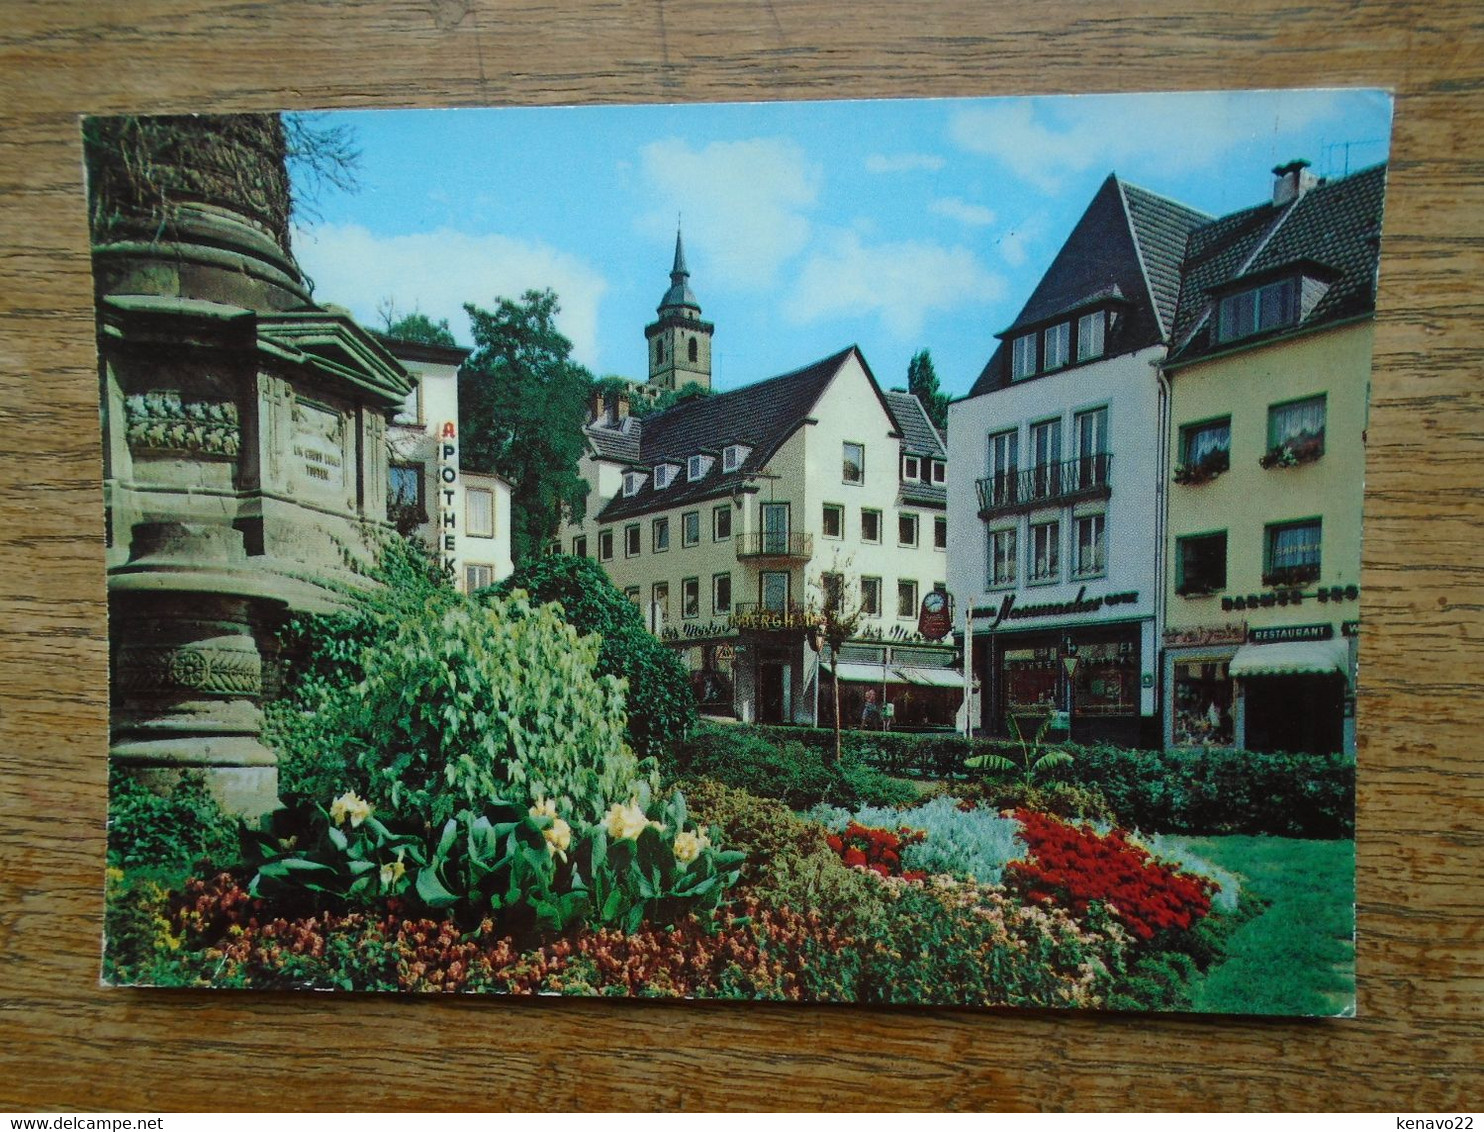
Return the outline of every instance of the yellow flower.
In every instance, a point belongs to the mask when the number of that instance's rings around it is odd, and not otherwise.
[[[357,827],[370,817],[372,810],[371,805],[351,791],[348,791],[333,801],[330,810],[330,817],[334,824],[341,824],[348,818],[352,827]]]
[[[389,888],[403,877],[406,871],[400,851],[397,860],[380,866],[380,881],[383,889]]]
[[[610,809],[605,820],[606,830],[611,838],[623,840],[636,840],[649,823],[636,800],[626,806],[615,803]]]
[[[683,863],[687,863],[695,859],[704,850],[710,846],[709,838],[703,833],[683,831],[676,836],[674,844],[674,854],[677,860]]]
[[[568,823],[560,818],[554,818],[552,826],[543,831],[550,852],[554,854],[563,853],[570,847],[571,829]]]
[[[534,818],[549,817],[554,819],[558,817],[555,802],[541,797],[529,809],[529,815]]]

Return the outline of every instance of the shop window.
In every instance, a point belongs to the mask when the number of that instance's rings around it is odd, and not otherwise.
[[[727,541],[731,538],[732,518],[732,508],[730,504],[724,504],[713,508],[713,542]]]
[[[1137,641],[1121,641],[1086,643],[1078,647],[1078,662],[1073,681],[1072,710],[1075,717],[1137,715],[1139,710],[1139,666]]]
[[[897,617],[902,618],[914,618],[918,615],[917,581],[900,580],[898,584],[897,607]]]
[[[1314,519],[1288,523],[1268,525],[1265,530],[1265,554],[1263,580],[1264,586],[1298,586],[1319,579],[1321,571],[1321,520]]]
[[[1219,592],[1226,588],[1227,531],[1177,538],[1176,571],[1176,592],[1183,596],[1207,595]]]
[[[682,514],[682,545],[686,547],[698,545],[700,538],[700,512],[693,511]]]
[[[1040,718],[1056,708],[1058,681],[1062,666],[1055,648],[1023,648],[1005,650],[1003,667],[1007,715],[1016,717],[1029,716],[1033,718],[1018,721],[1023,733],[1033,734]]]
[[[1173,673],[1173,698],[1172,743],[1178,747],[1229,747],[1235,744],[1232,712],[1233,690],[1226,660],[1194,660],[1174,663]]]
[[[881,520],[882,516],[880,510],[863,509],[861,513],[861,541],[868,543],[881,543]]]
[[[700,616],[699,580],[698,576],[682,579],[682,618],[693,619]]]
[[[1074,531],[1076,543],[1075,558],[1073,565],[1075,577],[1081,578],[1097,576],[1106,572],[1106,518],[1102,513],[1078,517],[1074,521]]]
[[[470,488],[465,491],[467,533],[472,537],[490,538],[494,536],[494,499],[493,492],[483,489]]]
[[[988,582],[991,587],[1001,588],[1015,585],[1017,578],[1017,528],[1007,528],[989,532],[989,573]]]
[[[841,505],[833,504],[823,504],[822,529],[825,538],[839,539],[843,537],[843,518],[844,510]]]
[[[1032,524],[1030,528],[1031,544],[1031,556],[1029,567],[1030,581],[1044,583],[1058,580],[1060,576],[1059,552],[1060,548],[1060,524],[1056,521]]]
[[[861,611],[863,615],[871,617],[879,617],[881,613],[881,579],[877,577],[863,577],[860,582],[861,598]]]
[[[842,482],[849,484],[859,484],[863,483],[864,457],[864,445],[857,443],[845,442],[842,447],[843,462],[842,473]]]

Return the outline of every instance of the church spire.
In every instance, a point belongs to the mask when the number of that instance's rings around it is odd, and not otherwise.
[[[682,234],[677,224],[674,259],[670,274],[670,285],[657,308],[658,320],[644,329],[649,345],[649,384],[660,389],[675,390],[691,382],[709,390],[711,379],[711,340],[715,326],[702,320],[700,305],[689,284],[690,273],[686,262]]]
[[[673,265],[670,274],[671,284],[662,299],[656,311],[663,317],[668,311],[683,314],[690,312],[689,317],[700,318],[700,305],[689,285],[689,272],[685,260],[682,236],[678,227]]]

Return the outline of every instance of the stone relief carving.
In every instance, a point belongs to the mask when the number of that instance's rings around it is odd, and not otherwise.
[[[127,693],[174,692],[186,691],[201,694],[236,697],[261,695],[262,690],[262,661],[249,642],[247,647],[229,648],[202,646],[161,647],[157,646],[124,647],[119,650],[115,670],[119,691]]]
[[[241,437],[238,408],[234,402],[185,401],[177,391],[154,391],[127,396],[125,400],[126,438],[132,451],[188,452],[208,456],[236,457],[240,450]]]

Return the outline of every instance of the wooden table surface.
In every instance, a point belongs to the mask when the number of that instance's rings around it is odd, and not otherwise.
[[[1481,879],[1484,581],[1479,522],[1484,512],[1484,305],[1478,288],[1484,257],[1484,7],[1475,0],[1144,0],[1000,2],[593,0],[539,4],[515,0],[138,0],[134,3],[0,1],[0,895],[0,1109],[558,1108],[1387,1109],[1422,1112],[1479,1106],[1484,965]],[[1317,1021],[673,1004],[118,991],[98,988],[107,690],[97,389],[77,114],[91,112],[963,95],[1321,85],[1391,87],[1399,96],[1385,228],[1368,467],[1360,720],[1358,1019]]]

